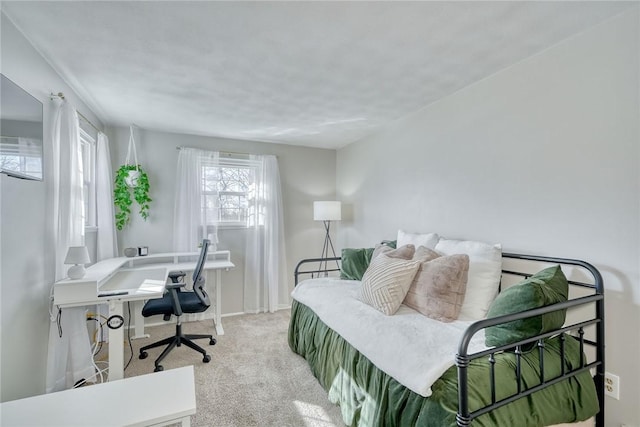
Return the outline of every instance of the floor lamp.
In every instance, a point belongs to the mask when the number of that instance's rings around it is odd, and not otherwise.
[[[341,221],[341,202],[337,201],[314,201],[314,220],[319,221],[323,221],[326,233],[322,251],[321,258],[327,258],[331,256],[336,257],[335,251],[330,234],[330,229],[331,221]],[[327,261],[325,260],[320,262],[319,270],[323,270],[323,264],[326,271],[327,265]],[[337,268],[340,268],[337,259],[336,261]]]

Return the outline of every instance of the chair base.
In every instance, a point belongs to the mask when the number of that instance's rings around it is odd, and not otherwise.
[[[175,335],[145,346],[140,348],[139,359],[144,359],[148,357],[148,352],[145,350],[166,345],[166,347],[154,363],[155,367],[154,372],[162,371],[163,367],[160,363],[169,353],[174,348],[184,345],[202,354],[204,363],[210,362],[211,358],[204,349],[191,340],[208,338],[210,345],[216,345],[216,340],[212,335],[200,334],[182,334],[182,326],[179,322],[176,325],[176,333]]]

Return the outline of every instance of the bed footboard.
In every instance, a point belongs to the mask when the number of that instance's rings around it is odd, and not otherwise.
[[[604,377],[605,373],[604,354],[604,290],[602,277],[597,269],[589,263],[578,260],[503,253],[503,258],[531,261],[581,267],[593,276],[593,283],[569,281],[570,285],[593,289],[594,294],[523,312],[485,319],[473,323],[466,331],[460,342],[456,362],[458,373],[458,385],[459,405],[456,419],[458,426],[469,426],[476,417],[547,387],[576,376],[585,371],[595,369],[594,379],[600,410],[596,416],[596,427],[604,427]],[[472,338],[478,331],[493,326],[561,310],[583,306],[595,306],[594,315],[585,320],[567,325],[559,329],[525,339],[517,342],[468,355],[468,346]],[[489,363],[493,363],[495,354],[506,351],[513,352],[516,358],[516,393],[506,398],[496,400],[495,377],[492,370],[490,375],[491,393],[491,404],[469,412],[467,367],[472,360],[484,357],[488,357]],[[521,382],[520,357],[524,348],[534,344],[542,356],[546,339],[559,334],[561,345],[561,355],[564,354],[565,334],[569,334],[579,341],[581,354],[580,365],[574,369],[566,370],[563,362],[560,375],[551,379],[545,379],[544,357],[540,356],[540,381],[538,385],[524,389]],[[585,345],[595,348],[595,358],[589,362],[584,356]],[[585,327],[595,326],[595,340],[585,339]],[[510,275],[528,277],[535,273],[527,273],[503,270],[503,276]]]

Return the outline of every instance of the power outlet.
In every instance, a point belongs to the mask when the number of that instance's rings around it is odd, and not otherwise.
[[[613,374],[605,371],[605,394],[614,398],[618,400],[620,399],[620,380],[619,376]]]

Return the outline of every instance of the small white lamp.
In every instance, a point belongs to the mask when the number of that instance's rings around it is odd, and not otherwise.
[[[86,271],[84,265],[85,264],[90,262],[89,252],[85,246],[71,246],[68,250],[64,263],[67,264],[75,264],[69,268],[67,274],[70,279],[79,279],[85,276]]]
[[[323,221],[326,233],[321,258],[330,258],[329,248],[334,258],[336,258],[335,250],[330,237],[330,225],[331,221],[341,221],[341,201],[314,201],[314,220],[319,221]],[[327,266],[327,262],[326,259],[323,263],[321,260],[319,269],[322,270],[324,264],[325,270]]]

